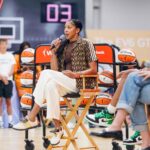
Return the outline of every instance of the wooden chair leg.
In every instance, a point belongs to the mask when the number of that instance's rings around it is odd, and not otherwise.
[[[79,117],[76,112],[82,101],[82,99],[78,99],[76,105],[74,107],[69,103],[66,101],[67,106],[73,111],[71,113],[70,111],[69,117],[66,117],[66,119],[62,121],[62,123],[68,136],[72,138],[74,137],[79,127],[81,127],[87,138],[90,142],[92,144],[91,148],[95,148],[97,150],[99,149],[94,141],[90,136],[87,130],[82,122],[82,121],[84,118],[89,108],[91,103],[94,100],[92,99],[96,96],[91,96],[91,97],[86,105],[84,110],[83,111]],[[75,119],[76,117],[77,123],[72,132],[70,133],[71,132],[67,130],[69,130],[67,127],[67,123],[71,120],[74,115]],[[77,146],[77,142],[76,144],[75,139],[71,140],[68,139],[66,143],[66,147],[68,147],[70,143],[72,143],[75,149],[80,149]],[[88,150],[91,147],[87,147]]]

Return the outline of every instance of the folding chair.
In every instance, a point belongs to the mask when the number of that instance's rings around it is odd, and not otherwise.
[[[83,122],[83,120],[86,114],[89,109],[92,102],[99,93],[98,84],[95,89],[86,89],[85,86],[85,78],[88,77],[92,77],[96,78],[97,82],[98,83],[98,76],[96,75],[83,75],[81,76],[83,79],[83,89],[81,89],[79,93],[76,93],[68,94],[64,96],[64,100],[66,104],[69,109],[70,112],[66,115],[65,116],[61,114],[61,116],[60,114],[62,126],[65,131],[67,135],[61,138],[65,140],[65,144],[60,146],[60,145],[55,146],[51,145],[50,144],[47,148],[47,150],[50,150],[54,148],[62,148],[63,150],[67,150],[69,147],[71,142],[75,150],[83,149],[87,150],[88,149],[94,149],[99,150],[98,146],[96,144],[92,138],[89,134]],[[78,143],[75,141],[79,138],[75,136],[79,128],[80,126],[82,130],[87,138],[91,144],[91,146],[87,146],[85,147],[79,148]],[[83,109],[81,114],[80,115],[77,113],[80,106],[85,96],[89,96],[88,102],[85,105],[84,109]],[[68,128],[67,124],[71,121],[72,118],[74,118],[76,119],[76,123],[75,126],[72,131]],[[69,101],[70,98],[77,98],[78,96],[78,98],[75,105],[73,106]]]

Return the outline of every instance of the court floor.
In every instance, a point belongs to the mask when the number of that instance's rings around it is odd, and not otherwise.
[[[25,137],[24,131],[15,131],[17,130],[2,128],[4,129],[0,129],[0,150],[24,150],[25,143],[24,142],[24,135]],[[42,129],[41,127],[39,128],[30,130],[30,139],[34,140],[35,150],[44,150],[42,136]],[[112,150],[112,143],[111,145],[112,139],[105,139],[97,137],[93,137],[93,138],[97,144],[99,148],[99,150]],[[90,145],[88,141],[82,132],[81,129],[79,129],[76,136],[78,136],[79,139],[77,141],[81,147]],[[89,131],[97,131],[102,130],[99,128],[95,128],[93,129],[89,129]],[[122,150],[126,150],[125,146],[121,144],[123,143],[121,142],[118,143],[122,146]],[[138,146],[136,146],[135,150],[140,150],[140,147]],[[69,150],[73,150],[73,148],[70,144]],[[49,134],[49,130],[51,129],[47,129],[47,134]],[[56,150],[61,150],[60,148]],[[62,144],[61,142],[60,144]],[[124,129],[123,130],[124,132]]]

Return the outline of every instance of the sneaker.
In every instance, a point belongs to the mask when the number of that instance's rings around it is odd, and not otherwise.
[[[26,118],[25,119],[21,121],[15,125],[14,124],[12,128],[16,130],[25,130],[35,128],[39,126],[39,124],[37,120],[33,122],[29,120]]]
[[[8,128],[12,128],[13,126],[12,122],[11,124],[10,122],[8,125]]]
[[[142,144],[142,139],[139,131],[135,131],[135,133],[129,138],[124,140],[123,143],[125,145],[129,145]]]
[[[107,109],[105,109],[100,112],[99,113],[86,115],[86,117],[85,117],[87,121],[91,123],[92,124],[97,125],[95,126],[107,127],[112,124],[114,118],[114,114],[110,114]]]
[[[55,145],[59,144],[61,139],[64,134],[64,131],[63,130],[55,129],[49,132],[52,132],[54,135],[51,137],[50,142],[51,145]]]

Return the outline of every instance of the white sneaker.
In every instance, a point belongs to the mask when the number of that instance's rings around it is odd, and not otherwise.
[[[53,135],[51,139],[50,138],[50,143],[51,145],[55,145],[59,144],[62,137],[64,133],[64,131],[62,130],[58,130],[52,133],[54,133],[54,137]]]
[[[14,124],[12,128],[16,130],[25,130],[35,128],[39,126],[39,124],[37,120],[33,122],[26,118],[25,119],[21,121],[15,125]]]

